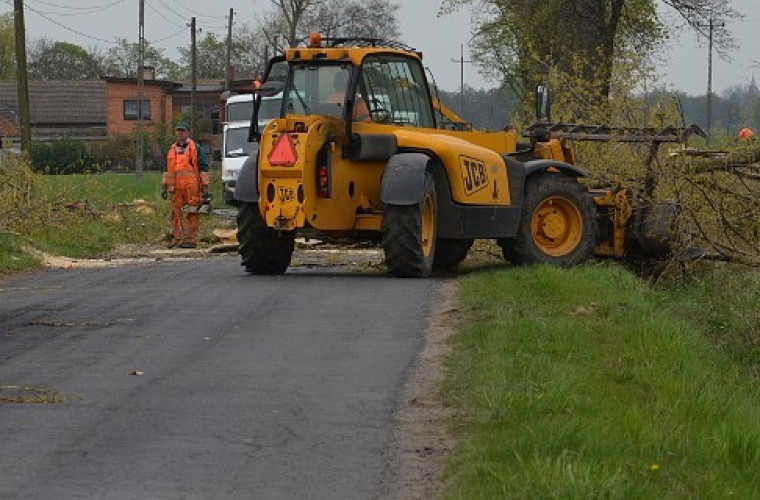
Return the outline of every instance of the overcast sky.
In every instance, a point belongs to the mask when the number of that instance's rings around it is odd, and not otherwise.
[[[44,36],[85,46],[96,45],[104,49],[117,37],[136,40],[138,32],[138,0],[25,0],[26,12],[27,40]],[[432,70],[440,87],[447,90],[459,89],[460,79],[460,46],[465,43],[465,59],[469,59],[467,43],[471,35],[470,14],[467,10],[437,18],[440,0],[400,0],[399,19],[401,23],[403,41],[424,52],[424,61]],[[189,43],[189,30],[186,26],[192,16],[197,16],[197,23],[205,32],[210,31],[226,38],[226,17],[230,7],[234,8],[236,21],[250,23],[271,4],[269,0],[229,0],[225,1],[193,0],[146,0],[146,38],[155,45],[165,49],[168,56],[176,56],[176,47]],[[730,63],[714,56],[713,87],[716,93],[733,85],[749,82],[755,72],[760,80],[760,0],[727,0],[745,15],[745,20],[730,25],[740,48],[732,54]],[[663,81],[672,87],[693,94],[701,94],[706,91],[707,73],[707,43],[686,32],[670,42],[671,48],[666,53],[669,62],[661,68]],[[477,88],[497,86],[479,76],[472,65],[465,63],[465,83]],[[0,13],[12,11],[13,0],[0,0]]]

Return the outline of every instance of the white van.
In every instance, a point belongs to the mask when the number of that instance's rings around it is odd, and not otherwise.
[[[247,157],[258,152],[258,143],[248,142],[248,138],[253,110],[253,94],[244,94],[228,97],[226,104],[226,122],[223,129],[222,146],[222,189],[223,200],[226,204],[235,205],[234,190],[238,174]],[[270,97],[263,97],[259,111],[259,128],[261,129],[273,119],[280,116],[282,94]]]

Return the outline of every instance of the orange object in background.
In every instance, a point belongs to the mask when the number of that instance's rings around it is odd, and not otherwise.
[[[739,131],[738,135],[738,139],[741,141],[748,141],[754,138],[755,134],[754,133],[750,128],[746,127],[744,127]]]

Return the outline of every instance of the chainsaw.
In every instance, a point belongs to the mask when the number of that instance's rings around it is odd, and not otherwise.
[[[205,194],[202,198],[202,203],[199,205],[183,205],[182,210],[183,212],[188,213],[206,214],[207,215],[212,213],[213,211],[211,204],[212,198],[212,194]]]

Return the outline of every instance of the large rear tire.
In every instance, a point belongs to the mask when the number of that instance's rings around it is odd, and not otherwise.
[[[239,246],[238,250],[241,257],[241,263],[247,272],[254,274],[283,274],[289,266],[294,248],[295,231],[277,231],[267,226],[260,214],[257,203],[242,202],[239,208],[237,219],[238,229],[237,235]]]
[[[432,174],[426,171],[425,177],[423,198],[421,202],[413,205],[385,205],[384,210],[382,246],[384,250],[386,264],[390,272],[397,277],[426,277],[431,275],[436,249],[437,205],[435,186]]]
[[[433,266],[433,270],[448,270],[454,268],[465,259],[470,248],[471,248],[475,240],[469,239],[437,239],[436,244]]]
[[[530,178],[526,184],[525,200],[521,213],[521,217],[517,235],[513,238],[499,239],[498,243],[501,247],[504,258],[516,265],[536,263],[548,263],[561,266],[571,266],[579,264],[590,258],[593,254],[599,238],[599,232],[595,208],[592,201],[581,184],[572,178],[561,174],[541,174]]]

